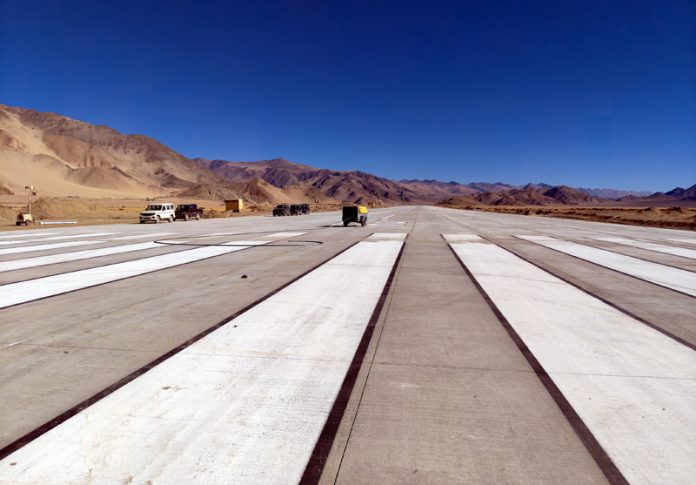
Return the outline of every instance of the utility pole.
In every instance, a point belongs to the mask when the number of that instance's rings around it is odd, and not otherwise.
[[[25,190],[27,190],[28,202],[28,213],[32,215],[32,197],[37,195],[37,193],[33,185],[28,185],[30,186],[25,186]]]

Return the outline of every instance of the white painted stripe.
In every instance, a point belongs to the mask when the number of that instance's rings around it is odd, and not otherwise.
[[[106,241],[100,240],[91,240],[87,241],[75,241],[60,243],[44,244],[33,246],[25,246],[0,249],[0,255],[15,254],[19,254],[29,252],[33,252],[56,249],[70,247],[89,245],[104,243]]]
[[[263,238],[268,239],[268,238],[273,239],[284,239],[296,237],[306,234],[305,232],[278,232],[263,236]]]
[[[407,233],[390,233],[378,232],[370,235],[367,239],[370,240],[390,240],[403,241],[406,239]]]
[[[39,257],[22,259],[0,262],[0,272],[9,271],[60,263],[94,258],[103,256],[150,249],[165,246],[152,242],[141,243],[108,247],[104,248],[64,253]]]
[[[650,251],[678,256],[691,259],[696,259],[696,250],[671,246],[660,244],[617,237],[596,237],[594,239],[637,248],[644,249]]]
[[[41,241],[46,241],[73,239],[92,237],[99,237],[108,236],[112,234],[108,232],[97,232],[95,233],[73,234],[69,235],[55,236],[46,238]]]
[[[448,242],[461,242],[478,241],[482,241],[482,238],[480,236],[472,234],[441,234]]]
[[[620,254],[613,252],[547,236],[515,236],[521,239],[531,241],[536,243],[576,257],[647,281],[691,295],[696,297],[696,273]]]
[[[247,312],[30,443],[0,462],[0,482],[6,480],[22,483],[125,483],[298,483],[335,400],[360,341],[403,243],[398,241],[363,241]]]
[[[674,242],[690,244],[696,245],[696,238],[670,238],[669,240]]]
[[[164,269],[241,250],[252,246],[250,244],[246,246],[227,247],[223,246],[210,246],[160,255],[142,259],[98,267],[0,286],[0,308],[31,301],[97,285],[107,283]],[[254,241],[255,246],[266,241]]]
[[[175,233],[163,232],[153,232],[155,233],[135,234],[136,235],[123,236],[111,238],[113,240],[128,240],[146,238],[155,238],[174,234]]]
[[[0,239],[4,239],[25,238],[43,237],[45,236],[57,234],[56,232],[46,231],[41,231],[29,233],[26,231],[17,231],[13,233],[6,235],[0,235]]]
[[[691,484],[696,473],[696,405],[696,352],[495,245],[483,242],[453,243],[452,248],[528,347],[630,483],[650,483]]]
[[[0,245],[20,244],[31,243],[40,243],[42,244],[47,241],[53,241],[75,239],[93,237],[107,236],[113,233],[86,233],[88,234],[68,235],[56,236],[44,238],[40,240],[24,240],[4,241],[0,241]]]
[[[37,242],[35,241],[28,240],[24,239],[26,240],[6,240],[0,241],[0,245],[9,245],[22,244],[32,242]]]

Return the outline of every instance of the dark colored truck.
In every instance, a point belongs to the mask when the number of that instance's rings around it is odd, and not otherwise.
[[[185,221],[194,220],[200,220],[203,213],[203,209],[198,207],[197,204],[181,204],[176,207],[175,212],[175,219],[181,219]]]
[[[290,206],[287,204],[279,204],[273,209],[272,213],[274,217],[277,216],[287,216],[291,215]]]
[[[302,215],[302,206],[299,204],[294,204],[290,206],[290,215]]]
[[[303,203],[305,204],[301,204],[302,214],[305,215],[309,215],[310,213],[310,208],[309,204]]]

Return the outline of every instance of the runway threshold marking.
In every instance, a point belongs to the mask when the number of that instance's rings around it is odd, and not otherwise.
[[[696,352],[635,319],[497,246],[481,239],[461,240],[449,242],[454,252],[535,358],[626,479],[632,483],[692,483],[696,472],[696,406]]]
[[[57,234],[56,232],[44,231],[33,232],[21,231],[17,231],[10,234],[4,235],[0,235],[0,240],[8,239],[25,238],[43,237],[45,236]]]
[[[36,242],[34,241],[28,240],[26,239],[22,240],[18,240],[14,239],[16,240],[4,240],[0,241],[0,245],[9,245],[22,244],[30,242]]]
[[[688,244],[696,245],[696,238],[669,238],[670,241],[681,243]]]
[[[235,246],[228,246],[224,244],[202,247],[135,260],[92,268],[29,280],[0,286],[0,308],[11,306],[111,282],[214,257],[259,245],[266,244],[270,241],[257,240],[259,241],[234,241]]]
[[[643,249],[650,251],[667,254],[678,256],[691,259],[696,259],[696,250],[643,241],[638,241],[630,239],[617,237],[595,237],[592,239]]]
[[[83,483],[161,482],[166,483],[298,483],[332,407],[404,243],[398,240],[363,240],[107,396],[27,444],[0,461],[0,481]]]
[[[666,287],[691,296],[696,296],[696,273],[689,271],[620,254],[610,251],[547,236],[516,235],[517,238],[535,243],[578,258],[661,286]]]
[[[111,238],[110,239],[115,241],[122,240],[128,240],[144,238],[153,238],[172,235],[176,233],[164,232],[156,232],[152,233],[138,234],[132,235],[122,236]]]
[[[16,254],[20,254],[29,252],[33,252],[73,247],[105,243],[107,241],[99,240],[90,240],[88,241],[74,241],[59,243],[43,244],[32,246],[28,246],[16,247],[0,249],[0,255]]]
[[[92,233],[76,234],[53,236],[44,238],[39,242],[50,241],[65,240],[72,239],[76,239],[92,237],[103,237],[112,235],[114,233],[106,232],[96,232]]]
[[[53,264],[87,259],[110,255],[118,254],[149,249],[164,246],[154,242],[145,242],[143,243],[129,244],[96,249],[79,251],[29,258],[0,262],[0,272],[10,271]]]

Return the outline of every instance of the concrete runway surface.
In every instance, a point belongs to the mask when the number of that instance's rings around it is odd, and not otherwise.
[[[693,483],[696,472],[696,243],[692,232],[426,207],[400,207],[370,211],[368,226],[343,228],[339,212],[280,218],[249,217],[148,225],[120,225],[22,230],[0,234],[0,484],[115,483],[671,483]]]

